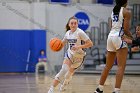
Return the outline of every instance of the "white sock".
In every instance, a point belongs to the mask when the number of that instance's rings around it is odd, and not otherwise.
[[[120,88],[115,88],[114,90],[115,92],[120,91]]]
[[[50,89],[54,89],[54,88],[53,84],[50,88]]]
[[[99,85],[98,88],[102,91],[104,86],[103,85]]]

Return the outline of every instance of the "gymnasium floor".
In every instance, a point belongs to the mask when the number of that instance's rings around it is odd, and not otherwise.
[[[53,76],[44,75],[42,74],[38,75],[32,74],[16,74],[12,73],[10,74],[0,74],[0,93],[47,93],[48,90],[51,84]],[[64,93],[93,93],[93,89],[94,91],[98,83],[100,75],[96,74],[75,74],[75,76],[73,78],[72,82],[67,86],[67,90],[65,92],[61,92]],[[136,75],[137,76],[131,75],[125,75],[124,78],[122,85],[122,89],[121,93],[140,93],[140,76]],[[110,75],[107,80],[105,84],[104,93],[112,93],[112,89],[113,89],[115,78],[114,80],[114,75]],[[58,90],[59,86],[55,89],[57,90],[53,93],[60,93]]]

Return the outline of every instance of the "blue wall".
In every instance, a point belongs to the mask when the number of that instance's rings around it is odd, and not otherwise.
[[[34,72],[36,63],[37,63],[37,58],[39,54],[39,51],[42,49],[46,50],[46,31],[42,30],[0,30],[0,72],[26,72],[26,67],[28,63],[28,72]],[[28,54],[30,50],[30,54],[29,63],[27,60]]]

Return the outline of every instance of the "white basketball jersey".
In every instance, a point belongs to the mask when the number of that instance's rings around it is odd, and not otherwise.
[[[89,39],[89,38],[86,33],[82,30],[78,28],[77,29],[75,32],[70,31],[72,30],[67,31],[63,39],[63,40],[68,42],[68,51],[69,51],[73,52],[71,50],[72,46],[77,45],[81,45],[82,40],[85,41]],[[79,51],[79,50],[82,51],[80,50],[84,51],[81,49],[77,50],[75,51]]]
[[[119,37],[123,35],[124,34],[123,27],[123,19],[124,21],[123,12],[123,8],[125,7],[121,7],[119,15],[114,15],[113,10],[111,15],[112,23],[112,28],[109,34],[109,36],[119,36]]]

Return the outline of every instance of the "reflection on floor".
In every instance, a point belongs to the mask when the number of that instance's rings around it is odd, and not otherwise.
[[[48,90],[52,82],[54,76],[47,75],[41,74],[37,75],[33,74],[0,74],[0,93],[47,93]],[[93,93],[93,92],[95,89],[97,87],[100,76],[101,75],[93,74],[76,74],[73,78],[69,85],[67,86],[67,90],[62,93]],[[121,89],[121,93],[139,93],[140,89],[140,79],[138,75],[134,76],[129,75],[125,75],[124,78]],[[114,87],[115,77],[114,75],[110,75],[107,80],[105,84],[104,91],[104,93],[112,93],[113,87]],[[56,89],[54,93],[60,93],[58,89],[59,89],[59,85]]]

